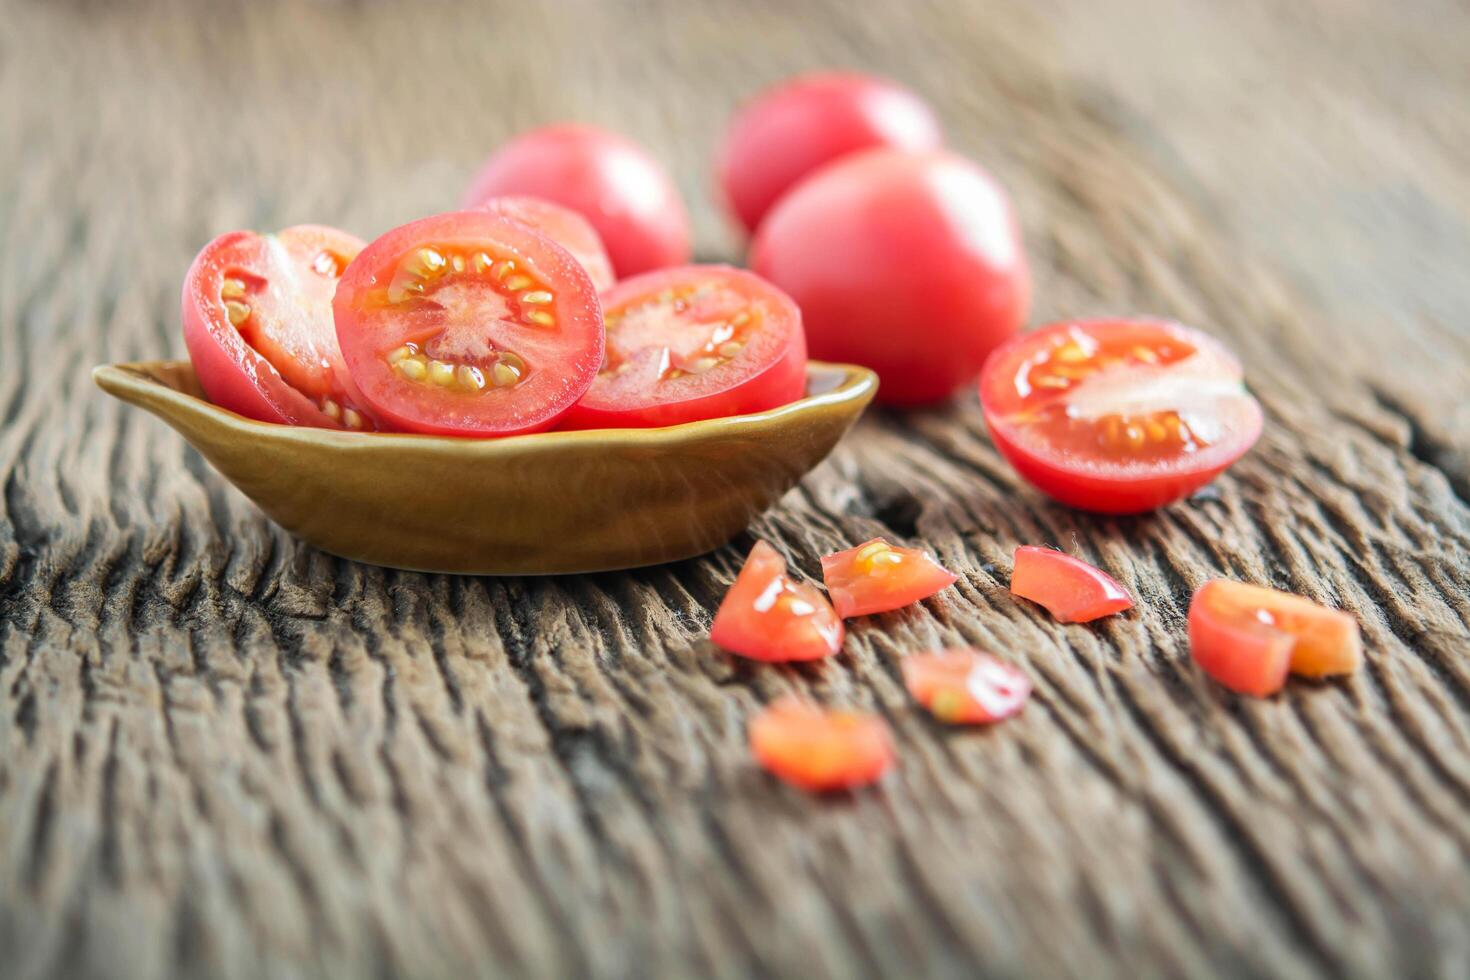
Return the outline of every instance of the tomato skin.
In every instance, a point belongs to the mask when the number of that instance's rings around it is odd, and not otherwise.
[[[1189,615],[1191,653],[1206,672],[1233,690],[1263,696],[1281,688],[1286,672],[1317,678],[1352,673],[1362,664],[1362,645],[1358,622],[1349,613],[1326,607],[1305,598],[1259,586],[1225,580],[1213,580],[1200,587],[1192,598]]]
[[[755,544],[738,576],[722,602],[711,625],[710,638],[715,645],[746,658],[769,662],[807,661],[824,658],[839,651],[846,633],[842,622],[821,592],[809,583],[798,582],[788,577],[785,561],[772,546],[762,541]]]
[[[812,792],[829,792],[874,784],[896,763],[896,752],[891,731],[885,722],[876,715],[843,710],[826,710],[788,696],[768,706],[751,720],[748,727],[749,748],[761,766],[785,782]]]
[[[1021,546],[1016,549],[1010,590],[1013,594],[1040,604],[1061,623],[1078,623],[1087,622],[1131,608],[1134,604],[1130,595],[1115,579],[1092,565],[1053,549],[1035,546]]]
[[[947,723],[974,724],[994,722],[1017,714],[1024,706],[1032,691],[1031,681],[1021,670],[975,648],[953,648],[940,651],[907,655],[901,664],[905,685],[912,696],[938,719]]]
[[[490,198],[511,195],[531,195],[557,203],[581,214],[599,233],[619,278],[662,267],[687,263],[691,253],[688,216],[676,187],[664,168],[635,143],[620,135],[589,125],[565,123],[527,131],[495,151],[472,182],[464,203],[471,208]]]
[[[938,150],[944,142],[941,127],[931,108],[913,93],[888,80],[856,72],[825,71],[803,74],[767,89],[737,112],[727,129],[717,162],[717,174],[728,208],[748,233],[753,231],[777,200],[801,179],[842,156],[883,146],[912,151]]]
[[[583,267],[599,293],[609,288],[616,282],[611,262],[604,245],[595,228],[577,212],[542,198],[521,195],[490,198],[478,205],[480,209],[525,223],[563,246]]]
[[[883,538],[875,538],[856,547],[825,556],[821,560],[824,581],[837,614],[844,619],[899,609],[933,595],[957,581],[958,577],[944,568],[924,550],[891,546]]]
[[[1015,217],[1007,196],[989,175],[964,158],[945,152],[915,154],[892,150],[871,150],[844,157],[804,179],[778,202],[761,224],[751,250],[751,268],[791,295],[802,311],[812,357],[853,362],[876,369],[880,377],[879,401],[902,406],[936,402],[976,377],[988,353],[1022,326],[1029,305],[1030,277]]]

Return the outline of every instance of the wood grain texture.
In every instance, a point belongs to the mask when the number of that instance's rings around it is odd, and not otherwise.
[[[1470,407],[1470,59],[1470,18],[1458,3],[1074,2],[822,4],[55,3],[0,1],[0,974],[11,976],[1180,976],[1463,976],[1470,971]],[[700,560],[628,573],[530,580],[424,576],[355,565],[304,548],[267,522],[161,425],[89,388],[92,364],[181,354],[176,295],[189,257],[216,232],[320,220],[366,235],[453,204],[481,156],[517,128],[568,116],[628,131],[670,164],[693,207],[703,256],[738,254],[708,195],[708,160],[722,120],[741,95],[794,69],[857,65],[902,78],[937,103],[957,146],[990,166],[1017,197],[1038,279],[1037,319],[1140,310],[1175,316],[1229,338],[1269,412],[1262,444],[1208,493],[1148,518],[1103,520],[1049,505],[1020,485],[990,446],[972,394],[943,410],[873,416],[745,539]],[[810,576],[820,554],[879,533],[931,545],[962,580],[922,608],[855,623],[844,654],[819,668],[788,670],[732,663],[703,641],[712,611],[754,536],[771,540]],[[1205,681],[1186,659],[1183,616],[1192,587],[1218,574],[1271,583],[1344,606],[1363,620],[1368,666],[1345,684],[1295,683],[1273,701],[1238,700]],[[787,791],[752,768],[744,747],[744,719],[787,690],[882,711],[896,727],[903,765],[880,790],[829,801]],[[953,732],[933,724],[903,694],[896,667],[904,650],[957,641],[993,648],[1027,668],[1038,692],[1023,716],[991,731]],[[1059,627],[1005,592],[1012,547],[1045,541],[1103,565],[1138,595],[1139,610],[1092,627]]]

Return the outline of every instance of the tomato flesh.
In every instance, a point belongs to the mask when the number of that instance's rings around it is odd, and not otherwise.
[[[889,726],[877,715],[845,710],[827,710],[789,697],[769,705],[748,724],[748,735],[751,752],[763,768],[790,784],[809,791],[825,792],[866,786],[879,780],[896,762],[896,751]]]
[[[1130,595],[1115,579],[1092,565],[1053,549],[1034,546],[1023,546],[1016,549],[1010,591],[1014,594],[1042,605],[1061,623],[1087,622],[1131,608],[1134,604]]]
[[[941,721],[962,724],[988,723],[1012,716],[1023,708],[1032,691],[1031,681],[1020,669],[972,648],[955,648],[941,651],[909,655],[901,661],[905,685],[913,697]]]
[[[843,619],[898,609],[933,595],[957,581],[957,576],[945,569],[926,552],[918,549],[895,547],[881,538],[875,538],[856,547],[826,556],[821,559],[824,580],[836,612]]]
[[[1060,502],[1087,510],[1116,513],[1142,512],[1178,500],[1209,482],[1250,448],[1263,426],[1260,405],[1244,388],[1240,364],[1219,342],[1198,331],[1170,322],[1142,320],[1060,322],[1016,338],[990,356],[980,382],[981,405],[995,445],[1025,479]]]
[[[561,424],[564,429],[655,427],[768,410],[801,398],[806,383],[806,352],[800,312],[785,294],[749,272],[722,266],[689,266],[649,273],[622,281],[603,295],[607,354],[594,383]]]
[[[822,593],[811,584],[796,581],[787,575],[786,562],[767,542],[756,543],[737,578],[721,604],[711,625],[710,638],[717,646],[747,658],[769,662],[808,661],[830,656],[840,650],[845,634],[844,625]]]
[[[487,199],[479,208],[526,224],[555,241],[568,251],[585,270],[597,290],[602,291],[612,286],[615,280],[610,258],[595,228],[577,212],[542,198],[527,196],[508,196]]]

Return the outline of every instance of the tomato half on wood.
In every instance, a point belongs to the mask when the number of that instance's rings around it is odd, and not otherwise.
[[[921,550],[893,546],[881,538],[875,538],[856,547],[821,558],[824,581],[838,615],[845,618],[896,610],[933,595],[957,581],[957,576],[945,569],[929,554]]]
[[[1040,604],[1062,623],[1087,622],[1131,608],[1134,604],[1130,595],[1115,579],[1092,565],[1053,549],[1034,546],[1016,548],[1010,590],[1013,594]]]
[[[611,263],[603,243],[595,228],[577,212],[541,198],[526,196],[508,196],[489,199],[480,205],[480,209],[522,222],[562,245],[586,270],[595,287],[601,292],[613,285],[615,279]]]
[[[562,423],[564,428],[616,428],[664,426],[767,410],[799,399],[805,391],[807,352],[800,312],[786,294],[753,274],[725,266],[687,266],[649,273],[619,282],[602,296],[606,329],[606,356],[595,382]]]
[[[1189,613],[1190,650],[1194,659],[1208,675],[1233,691],[1263,697],[1282,688],[1288,672],[1315,678],[1350,673],[1358,668],[1362,659],[1362,646],[1358,623],[1350,614],[1321,605],[1303,597],[1255,585],[1215,579],[1201,586],[1192,597]]]
[[[349,371],[373,411],[399,428],[413,432],[476,436],[495,436],[538,431],[551,426],[590,385],[604,354],[600,303],[588,274],[564,248],[524,224],[482,210],[434,215],[393,230],[368,245],[347,269],[337,289],[334,307],[338,338]]]
[[[1253,446],[1261,431],[1262,415],[1258,402],[1245,390],[1240,363],[1218,341],[1198,331],[1174,323],[1144,319],[1057,323],[1013,339],[989,357],[980,381],[981,407],[997,448],[1027,481],[1062,503],[1088,510],[1115,513],[1141,512],[1178,500],[1209,482]]]
[[[853,788],[877,782],[896,762],[896,752],[890,728],[879,716],[864,712],[825,709],[789,697],[769,705],[748,724],[748,737],[752,753],[763,768],[789,783],[808,791],[821,792]]]
[[[815,586],[792,579],[780,554],[766,542],[756,543],[737,578],[723,600],[711,625],[710,638],[717,646],[750,659],[772,662],[816,660],[831,655],[840,650],[845,634],[844,625],[822,593]]]
[[[334,328],[331,301],[341,273],[364,246],[358,238],[325,226],[294,226],[273,235],[244,231],[229,232],[212,241],[197,255],[185,278],[182,296],[183,336],[201,386],[214,403],[247,417],[270,422],[334,428],[373,428],[343,363]]]
[[[909,655],[901,663],[906,688],[914,698],[940,720],[951,723],[970,724],[992,722],[1012,716],[1020,711],[1031,694],[1032,684],[1024,672],[994,657],[971,648],[956,648],[941,651]]]

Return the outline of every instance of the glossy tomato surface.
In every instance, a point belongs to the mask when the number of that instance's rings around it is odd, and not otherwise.
[[[824,580],[837,614],[844,618],[896,610],[933,595],[955,582],[958,577],[945,569],[926,551],[893,546],[880,537],[821,559]]]
[[[955,154],[872,150],[845,157],[816,172],[788,192],[764,219],[751,246],[751,267],[789,294],[801,308],[812,357],[859,363],[877,370],[881,383],[877,398],[890,404],[911,405],[941,400],[976,376],[989,352],[1016,333],[1026,317],[1030,292],[1029,274],[1016,221],[1006,193],[980,168]]]
[[[352,235],[324,226],[295,226],[273,235],[244,231],[230,232],[212,241],[196,257],[184,279],[181,313],[185,342],[201,385],[213,403],[250,418],[276,423],[362,429],[373,427],[346,371],[335,334],[331,304],[339,276],[364,245]]]
[[[729,209],[749,233],[782,195],[803,178],[836,159],[858,151],[885,146],[912,151],[936,150],[944,144],[939,122],[927,104],[910,91],[886,79],[855,72],[813,72],[793,78],[764,91],[737,112],[728,128],[717,160],[717,175]]]
[[[337,332],[346,365],[373,412],[405,431],[453,435],[494,436],[537,431],[551,426],[590,385],[604,354],[600,303],[588,274],[563,247],[524,224],[481,210],[435,215],[392,230],[366,247],[343,274],[334,302]]]
[[[595,382],[562,423],[563,428],[615,428],[664,426],[767,410],[801,398],[806,382],[806,348],[800,313],[787,295],[749,272],[722,266],[688,266],[653,272],[622,281],[602,296],[606,329],[606,356]]]
[[[596,229],[611,258],[617,277],[626,277],[657,268],[687,263],[691,254],[688,216],[676,187],[663,167],[630,139],[596,127],[577,124],[559,124],[529,131],[510,141],[491,156],[473,182],[464,203],[473,207],[491,198],[512,195],[530,195],[555,202],[582,214]]]
[[[752,753],[762,767],[787,782],[805,790],[823,792],[854,788],[876,782],[893,766],[897,755],[889,726],[878,716],[865,712],[825,709],[789,697],[772,704],[751,720],[747,732]]]
[[[1023,671],[990,655],[971,648],[956,648],[906,656],[901,664],[905,685],[912,696],[938,719],[950,723],[971,724],[992,722],[1012,716],[1023,708],[1032,691],[1031,682]]]
[[[526,196],[508,196],[488,199],[478,208],[525,223],[560,244],[583,266],[596,288],[601,291],[611,287],[615,280],[610,258],[596,229],[578,213],[566,207],[541,198]]]
[[[1060,322],[1020,336],[996,352],[987,363],[980,384],[981,405],[995,445],[1025,479],[1060,502],[1087,510],[1117,513],[1142,512],[1177,500],[1202,487],[1247,451],[1258,438],[1263,421],[1260,406],[1244,387],[1240,363],[1218,341],[1196,330],[1170,322],[1142,320]]]
[[[1349,613],[1323,606],[1303,597],[1255,585],[1214,579],[1197,590],[1191,602],[1189,617],[1191,653],[1205,671],[1233,690],[1259,695],[1279,689],[1287,671],[1316,678],[1354,672],[1362,662],[1362,645],[1358,622]]]
[[[840,649],[846,631],[824,595],[813,585],[792,579],[780,554],[766,542],[757,542],[718,610],[711,627],[710,638],[717,646],[747,658],[772,662],[815,660],[832,655]]]
[[[1048,547],[1023,546],[1016,549],[1010,591],[1014,594],[1042,605],[1061,623],[1087,622],[1131,608],[1134,601],[1120,583],[1103,571],[1081,560]]]

